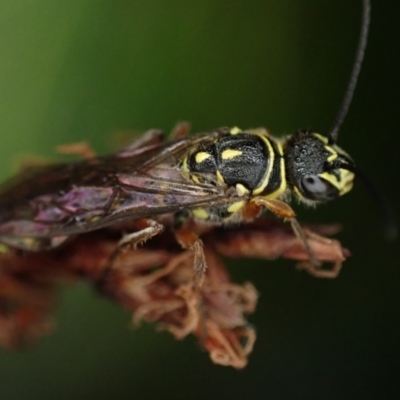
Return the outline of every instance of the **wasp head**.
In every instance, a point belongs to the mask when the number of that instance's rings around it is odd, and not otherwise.
[[[320,134],[307,130],[301,130],[296,133],[287,140],[284,150],[285,157],[286,173],[288,184],[294,192],[301,200],[323,202],[333,200],[351,190],[353,185],[355,165],[352,159],[342,150],[334,144],[329,144],[328,139]]]

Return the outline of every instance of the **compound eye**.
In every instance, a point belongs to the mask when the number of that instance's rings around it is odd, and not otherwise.
[[[305,195],[305,197],[311,200],[322,201],[329,201],[335,199],[339,196],[339,192],[337,188],[324,179],[319,177],[318,175],[307,175],[302,178],[301,183],[301,187]]]

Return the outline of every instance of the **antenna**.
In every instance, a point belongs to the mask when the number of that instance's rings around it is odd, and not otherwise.
[[[329,144],[335,144],[338,138],[339,130],[346,116],[354,94],[355,89],[361,68],[364,57],[367,41],[370,22],[370,15],[371,5],[370,0],[363,0],[363,11],[361,29],[353,67],[347,87],[345,94],[331,130],[329,134]]]
[[[356,177],[360,179],[363,183],[366,189],[368,190],[380,213],[381,217],[384,227],[384,234],[387,241],[392,241],[396,239],[398,234],[398,231],[393,211],[390,205],[387,200],[377,188],[361,170],[357,168],[355,168]]]
[[[360,179],[371,196],[381,216],[383,224],[384,230],[384,234],[387,241],[392,241],[396,239],[398,234],[398,229],[396,224],[395,219],[394,213],[390,205],[387,200],[378,189],[375,185],[368,177],[363,171],[353,165],[346,163],[340,163],[342,162],[335,163],[335,160],[332,165],[332,169],[339,168],[346,169],[354,173],[358,179]]]

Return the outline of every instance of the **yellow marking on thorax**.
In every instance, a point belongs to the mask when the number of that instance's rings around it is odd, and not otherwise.
[[[224,178],[218,169],[216,172],[216,174],[217,180],[221,183],[225,183]]]
[[[224,150],[221,154],[221,158],[224,160],[232,159],[238,156],[242,155],[242,151],[233,149],[226,149],[228,150]]]
[[[209,216],[208,212],[206,210],[202,208],[200,208],[192,210],[192,214],[197,218],[203,220],[207,220]]]
[[[262,197],[269,199],[276,199],[280,196],[285,192],[287,188],[287,184],[285,172],[285,161],[283,155],[283,148],[281,143],[279,142],[275,142],[277,149],[278,155],[281,157],[280,162],[280,167],[279,165],[280,171],[279,170],[280,176],[280,185],[275,191],[268,194]],[[270,177],[269,175],[267,183],[265,180],[262,186],[261,185],[262,190],[260,192],[259,189],[261,188],[257,188],[254,192],[254,194],[258,194],[262,192],[265,188],[269,182]]]
[[[94,216],[89,218],[88,217],[87,222],[96,222],[100,220],[102,218],[99,216]],[[119,203],[117,206],[119,207]],[[117,208],[116,206],[115,208]]]
[[[39,243],[39,239],[30,237],[24,237],[19,241],[27,248],[35,248],[38,243]]]
[[[246,201],[241,200],[243,201],[239,201],[232,204],[226,210],[232,214],[238,213],[237,212],[239,211],[245,206],[246,202]]]
[[[190,179],[195,183],[200,184],[200,180],[199,180],[198,176],[197,176],[193,174],[191,176],[190,174]]]
[[[261,193],[264,191],[268,184],[271,176],[275,158],[275,155],[274,150],[270,142],[270,140],[272,140],[261,134],[257,134],[255,135],[259,137],[263,140],[267,147],[268,151],[269,160],[268,161],[268,166],[264,176],[262,180],[261,185],[256,188],[252,193],[256,195]],[[282,148],[278,142],[278,150],[280,154],[282,150]]]
[[[235,188],[236,188],[236,191],[239,196],[243,196],[249,194],[249,190],[243,185],[244,184],[238,183]]]
[[[269,159],[268,162],[268,166],[262,181],[261,185],[254,190],[253,193],[255,194],[259,194],[265,189],[269,182],[269,181],[272,171],[274,163],[275,155],[274,150],[269,140],[269,139],[262,135],[258,135],[264,142],[267,146]]]
[[[9,251],[9,247],[7,245],[0,243],[0,253],[3,254],[8,252]]]
[[[181,168],[184,172],[188,172],[189,171],[188,166],[188,158],[187,156],[185,157],[184,158],[182,162],[182,168]]]
[[[285,172],[285,162],[283,156],[280,161],[280,174],[281,182],[279,187],[273,192],[269,194],[268,194],[267,198],[271,199],[275,199],[282,195],[286,190],[287,188],[287,184]],[[279,148],[280,144],[278,144]]]
[[[230,134],[235,135],[240,133],[244,133],[243,132],[240,128],[236,127],[234,127],[230,129]]]
[[[201,163],[210,157],[212,155],[206,152],[200,151],[195,155],[195,159],[196,163],[200,164]]]

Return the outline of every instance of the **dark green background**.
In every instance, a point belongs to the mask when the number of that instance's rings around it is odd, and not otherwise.
[[[115,148],[112,133],[121,130],[142,131],[149,128],[171,129],[178,120],[190,120],[195,131],[230,125],[253,127],[263,125],[279,136],[308,126],[327,133],[335,116],[349,76],[360,24],[361,0],[266,0],[262,1],[186,0],[109,1],[0,0],[0,174],[3,179],[13,173],[22,154],[52,155],[55,145],[87,139],[102,154]],[[63,291],[60,301],[57,332],[25,353],[0,352],[0,399],[201,399],[205,398],[298,399],[393,399],[399,388],[399,339],[400,273],[399,242],[387,244],[383,237],[377,210],[361,184],[353,192],[336,202],[313,210],[298,210],[302,220],[343,223],[345,227],[339,238],[353,252],[338,280],[323,281],[295,271],[292,262],[228,262],[235,280],[254,282],[260,293],[259,307],[251,320],[258,328],[258,339],[247,369],[238,371],[213,365],[191,337],[180,343],[165,333],[156,333],[151,325],[132,332],[128,328],[130,315],[102,299],[82,283]],[[357,92],[338,141],[387,195],[399,215],[399,55],[399,1],[374,1],[368,49]]]

